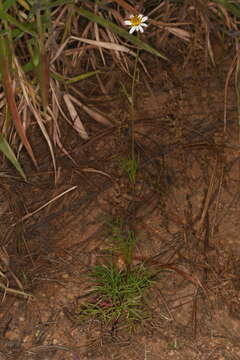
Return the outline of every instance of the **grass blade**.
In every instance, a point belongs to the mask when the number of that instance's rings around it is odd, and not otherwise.
[[[165,56],[152,47],[146,43],[142,41],[136,36],[130,34],[119,26],[111,22],[106,20],[103,18],[80,7],[81,8],[75,8],[76,12],[90,20],[102,26],[111,30],[124,38],[140,48],[158,57],[168,60]]]
[[[12,118],[15,124],[16,129],[21,139],[23,144],[25,147],[35,166],[38,167],[37,162],[35,158],[30,144],[26,136],[24,128],[21,122],[21,121],[15,100],[14,96],[14,92],[9,71],[9,63],[8,59],[6,55],[6,51],[7,47],[5,41],[2,39],[0,39],[0,65],[2,72],[2,79],[10,112],[11,112]]]
[[[239,5],[229,2],[231,1],[225,0],[215,0],[215,2],[222,5],[230,12],[234,15],[238,17],[240,17],[240,9]]]
[[[76,76],[72,78],[70,78],[66,80],[65,81],[66,84],[70,84],[86,79],[95,75],[98,73],[102,73],[98,70],[95,71],[87,72]]]
[[[49,73],[49,62],[48,57],[44,50],[43,49],[40,55],[40,60],[37,68],[37,72],[39,83],[43,107],[45,112],[49,103],[49,83],[50,78]]]
[[[25,174],[13,151],[7,141],[1,133],[0,135],[0,149],[7,158],[13,165],[19,173],[24,179],[26,181],[27,179]]]
[[[33,36],[35,36],[37,35],[35,31],[30,28],[30,26],[26,25],[25,25],[17,20],[13,17],[5,12],[4,10],[0,9],[0,19],[8,22],[13,25],[14,25],[20,29],[25,33],[27,33]]]

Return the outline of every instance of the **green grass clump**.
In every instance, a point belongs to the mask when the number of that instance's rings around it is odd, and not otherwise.
[[[125,230],[124,232],[124,227],[122,222],[118,219],[114,220],[109,219],[111,220],[105,220],[105,224],[106,224],[110,231],[110,239],[111,245],[113,248],[112,250],[115,255],[122,258],[124,262],[127,267],[131,266],[133,255],[137,242],[137,238],[134,233],[134,232],[130,230]]]
[[[124,159],[121,164],[123,169],[127,174],[132,185],[136,183],[136,178],[139,165],[139,161],[134,157],[131,157],[133,158]]]
[[[149,290],[153,286],[152,274],[142,265],[130,270],[125,269],[123,270],[118,269],[115,265],[106,265],[108,266],[97,265],[91,270],[90,275],[91,281],[93,284],[93,289],[91,292],[92,300],[81,305],[79,310],[76,315],[79,320],[86,320],[92,318],[98,319],[105,325],[124,324],[130,331],[138,324],[142,323],[145,319],[149,317],[149,313],[146,301],[146,290]]]

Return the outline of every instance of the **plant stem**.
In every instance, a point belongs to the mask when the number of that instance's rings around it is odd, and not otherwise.
[[[134,136],[135,118],[135,107],[134,109],[135,103],[135,88],[137,71],[137,67],[139,56],[139,46],[137,49],[137,52],[135,60],[133,78],[131,92],[131,100],[132,98],[131,107],[131,133],[132,137],[131,141],[132,151],[132,161],[136,160],[135,159],[135,152],[134,148],[135,148]]]

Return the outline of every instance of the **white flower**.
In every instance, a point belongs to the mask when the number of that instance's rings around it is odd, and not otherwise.
[[[143,27],[147,27],[148,25],[144,23],[148,20],[148,17],[141,14],[138,15],[131,15],[129,19],[129,20],[124,21],[124,24],[130,26],[131,26],[131,28],[129,32],[131,34],[135,31],[140,31],[142,34],[144,31]]]

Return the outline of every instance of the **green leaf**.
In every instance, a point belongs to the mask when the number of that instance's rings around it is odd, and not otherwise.
[[[13,151],[7,141],[1,133],[0,136],[0,152],[1,150],[4,154],[17,170],[19,173],[24,179],[26,181],[27,179],[25,174]]]
[[[80,7],[81,8],[75,8],[75,11],[79,13],[79,14],[100,25],[106,28],[108,28],[119,35],[123,37],[127,40],[138,46],[138,47],[166,60],[168,60],[165,56],[152,47],[135,36],[130,34],[119,26],[111,22],[106,20],[102,17],[98,16],[93,13],[86,10]]]
[[[13,17],[5,12],[4,10],[0,9],[0,19],[3,20],[7,21],[11,24],[14,25],[23,31],[23,32],[31,34],[33,36],[37,36],[36,32],[32,30],[28,24],[26,25],[25,25],[17,20]]]
[[[82,74],[69,79],[64,82],[67,84],[71,84],[85,79],[93,76],[100,72],[98,69],[97,71],[93,71]]]
[[[25,63],[22,67],[23,71],[26,73],[35,69],[35,67],[32,60],[28,61],[30,62]]]
[[[85,79],[93,76],[97,74],[102,72],[98,70],[95,71],[93,71],[81,74],[71,78],[65,78],[61,75],[56,73],[51,72],[51,74],[50,74],[52,78],[62,82],[65,84],[71,84]]]
[[[3,10],[6,11],[14,5],[15,5],[17,1],[15,0],[6,0],[3,4]]]
[[[35,47],[32,59],[33,64],[36,68],[39,64],[40,62],[40,51],[38,47]]]

